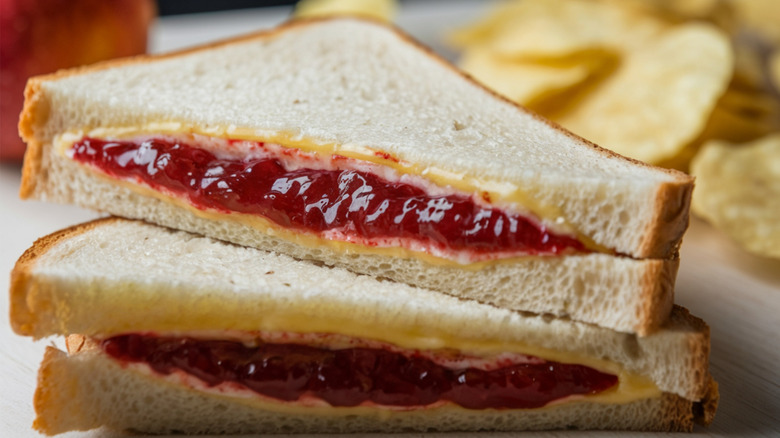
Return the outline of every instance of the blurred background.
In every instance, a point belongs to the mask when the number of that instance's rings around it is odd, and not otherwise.
[[[225,10],[288,5],[294,4],[296,0],[223,0],[219,1],[209,0],[157,0],[158,9],[161,16],[206,12],[211,12]]]

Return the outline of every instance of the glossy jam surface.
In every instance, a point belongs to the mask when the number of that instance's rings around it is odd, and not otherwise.
[[[307,168],[288,169],[281,160],[269,157],[240,160],[219,158],[207,151],[178,142],[156,139],[140,142],[112,141],[84,138],[73,145],[70,152],[73,159],[96,167],[108,175],[140,182],[154,189],[186,199],[197,208],[259,215],[285,228],[313,233],[320,236],[327,232],[349,237],[343,239],[370,245],[397,246],[386,241],[411,240],[427,248],[461,251],[466,250],[477,253],[550,254],[586,252],[584,245],[575,238],[555,234],[525,217],[475,203],[470,197],[462,195],[431,196],[420,187],[400,182],[389,182],[370,172],[351,170],[327,170]]]
[[[617,384],[617,377],[584,366],[536,360],[531,363],[512,364],[488,371],[474,368],[451,369],[418,354],[404,354],[379,348],[359,348],[329,349],[298,344],[275,344],[265,343],[250,347],[239,342],[160,337],[130,333],[101,341],[102,350],[121,361],[146,363],[159,373],[166,374],[179,370],[197,377],[212,387],[227,382],[237,383],[265,396],[284,401],[296,401],[305,396],[325,401],[332,406],[357,406],[363,404],[403,407],[423,407],[441,401],[448,401],[469,409],[521,409],[542,407],[551,402],[572,395],[596,394]]]

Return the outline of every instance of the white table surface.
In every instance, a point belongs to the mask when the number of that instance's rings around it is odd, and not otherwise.
[[[676,301],[707,321],[712,329],[711,370],[721,388],[721,404],[714,423],[708,428],[697,427],[693,436],[780,436],[780,260],[763,259],[744,252],[707,224],[694,219],[684,241],[676,294]],[[7,291],[8,275],[15,261],[37,238],[69,225],[96,217],[95,213],[74,207],[21,201],[17,197],[20,174],[19,165],[1,164],[0,169],[0,272],[0,288]],[[32,437],[40,435],[30,429],[34,415],[31,402],[35,384],[35,375],[46,345],[60,340],[54,339],[35,342],[12,333],[8,321],[8,301],[3,299],[0,304],[0,437]],[[152,50],[157,52],[169,50],[272,26],[283,21],[289,14],[288,7],[168,17],[160,20],[153,30]],[[431,1],[405,4],[397,21],[399,25],[427,44],[450,57],[440,40],[443,31],[473,19],[485,7],[485,3],[468,1]],[[558,431],[533,434],[544,437],[585,436],[589,437],[654,436],[650,434]],[[90,432],[63,434],[68,438],[89,438],[116,436],[113,432],[99,430]]]

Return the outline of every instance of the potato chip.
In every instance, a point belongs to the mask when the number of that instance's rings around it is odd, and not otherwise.
[[[730,3],[733,8],[742,32],[755,35],[771,44],[780,45],[780,3],[776,0],[731,0]]]
[[[302,0],[297,3],[294,16],[299,18],[306,17],[313,17],[335,15],[357,15],[369,17],[387,22],[392,21],[395,16],[397,8],[397,4],[396,0]]]
[[[774,134],[748,144],[737,147],[724,142],[714,141],[705,145],[692,163],[692,173],[697,177],[692,204],[693,211],[716,226],[749,251],[766,256],[780,258],[780,134]]]
[[[780,48],[776,49],[771,58],[769,63],[770,75],[771,80],[774,87],[777,95],[780,95]]]
[[[630,44],[630,39],[641,38],[643,32],[658,32],[650,20],[631,20],[623,9],[577,0],[555,1],[538,0],[524,3],[534,6],[512,22],[512,27],[501,33],[491,44],[491,49],[502,56],[523,57],[544,56],[548,57],[565,56],[595,48],[619,47],[623,43]],[[628,28],[628,23],[636,25],[636,33]]]
[[[546,63],[535,63],[504,59],[484,50],[472,50],[465,51],[460,61],[460,67],[478,80],[488,85],[494,90],[515,101],[526,104],[542,96],[561,91],[582,83],[599,71],[602,64],[600,56],[591,56],[589,62],[566,61],[563,59]]]
[[[768,134],[777,131],[777,122],[778,112],[774,111],[754,117],[750,117],[746,113],[726,107],[720,106],[714,110],[707,128],[703,132],[702,136],[708,139],[720,139],[726,141],[738,143],[750,141]]]
[[[454,47],[462,49],[471,47],[480,46],[487,44],[497,35],[510,26],[508,22],[521,12],[524,7],[523,2],[513,1],[505,1],[496,4],[488,15],[469,26],[454,31],[448,34],[446,38],[447,42]]]
[[[630,47],[659,33],[665,26],[662,21],[640,15],[631,10],[588,0],[525,0],[503,5],[500,16],[495,13],[475,26],[455,34],[453,40],[460,42],[462,47],[478,44],[480,48],[502,57],[517,59],[549,58],[564,57],[595,49],[607,50]]]
[[[579,0],[524,0],[504,3],[486,19],[458,34],[460,42],[468,46],[462,66],[485,84],[596,143],[625,155],[653,163],[663,162],[680,156],[683,148],[699,138],[717,102],[729,83],[735,63],[728,35],[713,26],[701,23],[674,24],[662,16],[673,14],[705,17],[723,10],[724,0],[651,1]],[[558,65],[562,60],[576,60],[581,64]],[[588,63],[586,54],[597,60]]]
[[[568,109],[587,98],[598,90],[604,82],[610,79],[620,65],[622,60],[620,56],[615,55],[610,58],[602,58],[598,69],[592,69],[591,74],[586,80],[567,88],[559,90],[549,90],[545,92],[537,94],[535,98],[527,102],[524,102],[525,106],[538,113],[552,118],[555,114],[563,114]]]
[[[627,156],[653,163],[675,156],[702,131],[718,99],[725,91],[732,73],[733,56],[727,36],[713,26],[702,24],[688,24],[683,26],[676,26],[646,43],[642,48],[626,54],[623,62],[611,76],[590,93],[555,113],[546,115],[576,133],[600,145]]]
[[[697,139],[686,146],[675,156],[656,163],[660,166],[673,168],[684,171],[688,171],[690,162],[704,144],[716,139],[734,143],[742,143],[754,140],[780,130],[780,103],[769,96],[755,92],[750,94],[730,88],[719,101],[712,113],[706,126]]]
[[[773,122],[780,123],[780,103],[772,96],[762,90],[750,89],[743,89],[735,87],[730,87],[719,100],[719,106],[731,112],[743,115],[745,118],[749,118],[755,120],[769,119],[768,122]]]
[[[734,143],[744,143],[780,130],[780,102],[767,94],[757,90],[745,91],[731,86],[721,98],[712,113],[707,125],[701,134],[699,142],[703,143],[714,139],[718,139]]]
[[[466,51],[461,59],[460,66],[466,73],[487,84],[494,90],[513,100],[520,102],[525,102],[544,92],[566,88],[581,82],[587,78],[589,73],[586,68],[578,66],[570,68],[558,68],[535,64],[503,60],[486,51],[476,50]]]
[[[681,22],[692,20],[704,20],[730,28],[734,20],[732,10],[727,0],[598,0],[607,3],[618,4],[622,7],[631,7],[643,14],[653,14],[670,21]]]
[[[755,90],[762,89],[765,85],[765,77],[764,60],[761,51],[754,45],[747,44],[743,42],[734,42],[735,61],[734,74],[731,86],[743,89],[751,89]]]
[[[720,9],[724,2],[721,0],[656,0],[650,2],[658,4],[666,11],[673,14],[687,18],[705,18],[713,15]]]

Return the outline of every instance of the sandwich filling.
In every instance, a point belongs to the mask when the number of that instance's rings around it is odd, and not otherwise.
[[[125,334],[102,340],[100,346],[109,356],[125,364],[145,364],[161,376],[183,373],[197,379],[208,387],[237,386],[276,401],[313,406],[351,407],[362,406],[386,407],[390,409],[413,409],[452,404],[468,409],[533,409],[564,401],[601,393],[617,386],[619,377],[582,365],[555,362],[520,354],[506,354],[487,357],[468,356],[452,350],[432,351],[409,350],[378,342],[351,342],[306,344],[282,337],[248,343],[237,340],[213,340],[190,337],[171,337],[148,334]]]
[[[204,136],[172,136],[160,135],[111,140],[84,136],[73,142],[66,153],[71,159],[88,166],[111,178],[129,182],[186,203],[197,211],[224,214],[246,215],[266,221],[272,229],[312,236],[320,241],[344,242],[371,248],[401,248],[464,264],[529,255],[554,255],[586,253],[591,251],[576,235],[555,230],[528,212],[519,213],[492,203],[488,193],[468,194],[434,184],[420,176],[399,173],[390,167],[333,154],[327,156],[266,142],[209,138]],[[378,159],[393,161],[393,157],[383,154]]]

